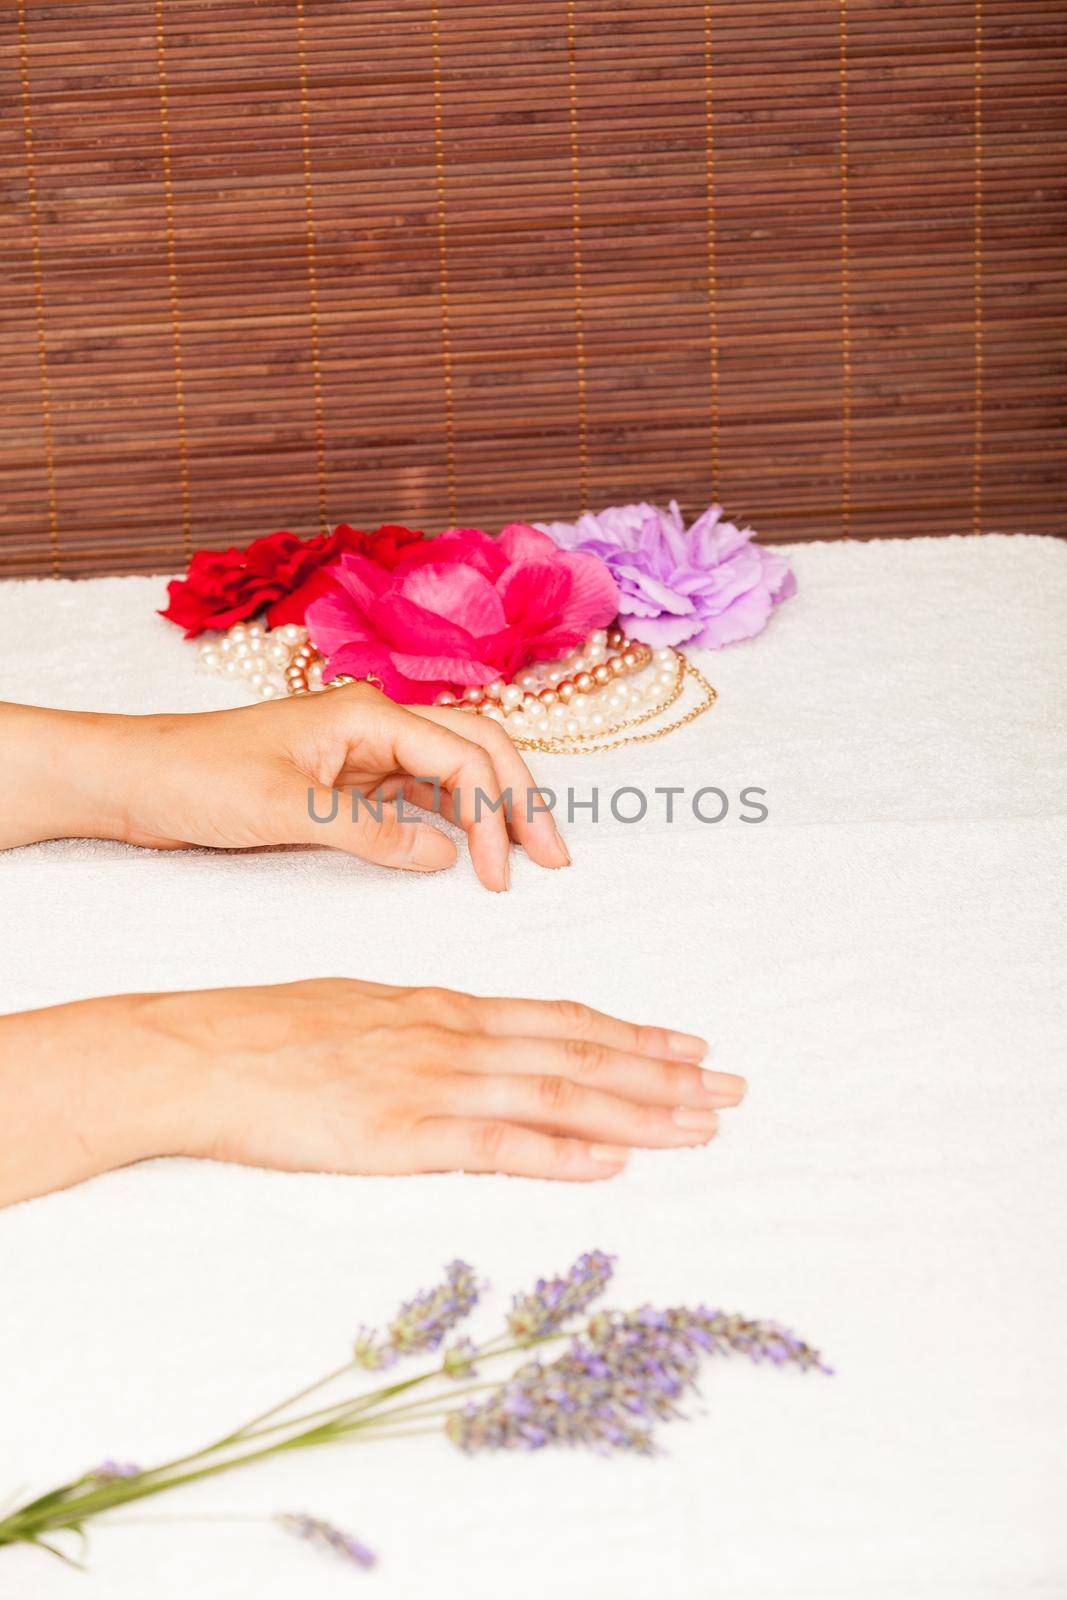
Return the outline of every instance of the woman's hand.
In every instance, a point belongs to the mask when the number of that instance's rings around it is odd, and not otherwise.
[[[525,763],[502,728],[489,719],[438,707],[402,708],[365,683],[317,695],[212,713],[137,717],[95,716],[8,705],[0,708],[0,752],[11,775],[0,846],[71,836],[105,837],[159,849],[201,846],[236,848],[293,843],[328,844],[382,865],[432,872],[455,862],[455,845],[445,834],[404,809],[403,802],[439,812],[465,829],[475,870],[486,887],[507,889],[510,839],[517,840],[536,863],[557,869],[570,863],[567,851]]]
[[[265,987],[110,997],[0,1019],[0,1128],[19,1132],[0,1135],[0,1204],[56,1188],[130,1161],[169,1154],[211,1158],[282,1169],[387,1175],[461,1169],[577,1181],[616,1175],[633,1147],[671,1148],[704,1144],[715,1135],[719,1111],[741,1101],[744,1079],[699,1068],[705,1041],[656,1027],[639,1027],[570,1002],[482,999],[441,989],[406,989],[332,978]]]

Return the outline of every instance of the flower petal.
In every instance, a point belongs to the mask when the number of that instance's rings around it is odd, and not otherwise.
[[[505,623],[505,608],[496,589],[481,572],[457,563],[437,563],[424,565],[402,575],[399,581],[399,592],[408,599],[427,610],[456,623],[473,636],[494,632]]]
[[[496,541],[499,548],[510,563],[527,560],[553,559],[558,551],[555,541],[544,532],[529,524],[517,522],[503,528]]]

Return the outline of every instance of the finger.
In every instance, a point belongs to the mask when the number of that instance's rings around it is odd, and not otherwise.
[[[516,1123],[539,1130],[617,1146],[652,1148],[668,1148],[706,1143],[718,1130],[718,1113],[712,1108],[676,1107],[642,1103],[598,1089],[588,1088],[567,1077],[544,1073],[526,1075],[521,1073],[484,1075],[475,1072],[450,1075],[444,1083],[450,1104],[473,1118]]]
[[[594,1181],[613,1177],[627,1164],[629,1150],[547,1135],[501,1121],[443,1117],[424,1120],[414,1132],[422,1171],[458,1170],[570,1181]]]
[[[410,707],[419,715],[461,732],[463,736],[482,745],[492,760],[503,788],[511,791],[510,832],[538,865],[553,868],[571,865],[571,858],[551,812],[544,807],[538,787],[525,761],[508,734],[498,723],[471,713],[433,706]]]
[[[626,1052],[590,1040],[507,1037],[506,1044],[471,1036],[464,1052],[463,1071],[492,1075],[541,1077],[547,1074],[653,1106],[721,1109],[736,1106],[743,1099],[746,1088],[744,1080],[730,1074],[706,1071],[694,1065],[667,1062]]]
[[[294,784],[303,790],[304,807],[293,828],[296,841],[328,845],[376,864],[411,871],[434,872],[455,864],[456,846],[438,829],[409,817],[402,820],[396,809],[383,799],[367,801],[310,784],[302,773],[294,776]]]
[[[483,1031],[496,1035],[524,1035],[548,1038],[568,1038],[591,1041],[629,1052],[664,1059],[700,1062],[708,1050],[707,1041],[700,1037],[658,1027],[635,1024],[601,1012],[579,1002],[570,1000],[545,1001],[504,998],[474,1000],[475,1014]]]
[[[497,773],[484,747],[429,719],[417,715],[359,684],[333,693],[342,733],[347,730],[354,747],[368,741],[368,716],[374,717],[376,734],[385,747],[384,771],[399,769],[415,778],[437,783],[457,800],[455,821],[466,831],[472,862],[481,881],[492,890],[505,890],[508,886],[508,860],[510,848]]]

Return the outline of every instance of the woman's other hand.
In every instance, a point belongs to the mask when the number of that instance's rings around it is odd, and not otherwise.
[[[744,1079],[701,1069],[705,1041],[658,1027],[639,1027],[575,1003],[481,998],[447,990],[330,979],[261,987],[109,997],[0,1018],[0,1126],[20,1131],[0,1154],[0,1203],[26,1197],[150,1156],[185,1155],[291,1170],[394,1174],[464,1170],[582,1181],[611,1177],[623,1167],[632,1147],[673,1148],[705,1144],[716,1132],[720,1112],[742,1100]]]

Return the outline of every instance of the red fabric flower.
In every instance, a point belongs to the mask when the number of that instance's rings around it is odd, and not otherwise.
[[[341,523],[329,533],[304,540],[283,530],[253,541],[245,550],[199,551],[193,557],[186,578],[168,584],[169,604],[160,614],[184,628],[187,639],[209,629],[223,630],[269,606],[267,621],[272,628],[291,622],[303,624],[307,606],[328,587],[328,567],[346,553],[363,554],[391,570],[410,547],[423,539],[421,532],[385,523],[373,533],[366,533]]]
[[[326,590],[308,609],[306,621],[312,641],[328,659],[327,681],[338,674],[378,677],[390,698],[411,703],[431,703],[442,689],[505,680],[532,661],[558,658],[616,616],[619,595],[612,573],[597,557],[560,550],[550,538],[525,524],[511,524],[496,540],[476,529],[455,529],[406,550],[393,568],[348,552],[326,573]]]

